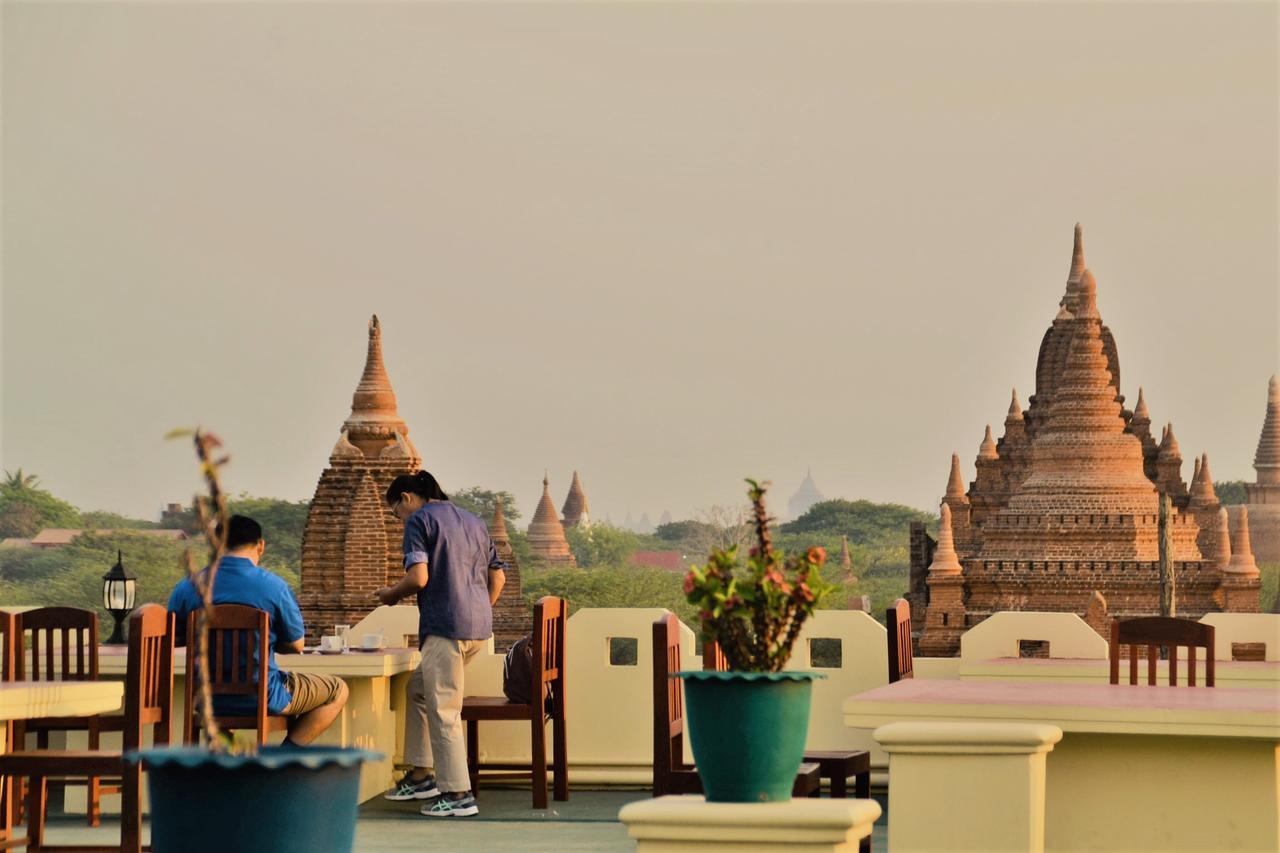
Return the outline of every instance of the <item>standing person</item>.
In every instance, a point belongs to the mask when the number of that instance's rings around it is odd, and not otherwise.
[[[275,653],[302,653],[304,645],[304,627],[302,615],[290,588],[284,580],[258,566],[266,547],[262,528],[258,522],[248,516],[232,515],[229,519],[224,553],[214,580],[213,603],[246,605],[266,612],[269,616],[270,648],[266,650],[268,687],[267,694],[268,713],[290,717],[285,744],[299,746],[310,744],[337,719],[348,698],[348,688],[344,681],[332,675],[281,671],[276,664]],[[176,616],[178,645],[185,644],[189,614],[202,608],[203,602],[195,585],[189,578],[184,578],[175,586],[168,603],[168,610]],[[250,696],[220,695],[215,697],[215,713],[231,716],[251,716],[256,710],[256,697]],[[220,524],[216,533],[223,535]],[[242,661],[247,652],[241,651]]]
[[[469,816],[479,812],[470,788],[462,720],[465,666],[492,634],[492,609],[505,583],[504,563],[499,558],[484,521],[451,503],[431,473],[423,471],[397,477],[387,490],[386,501],[405,523],[403,547],[406,576],[397,584],[376,591],[375,598],[389,606],[415,593],[419,609],[419,640],[422,659],[418,673],[408,681],[404,757],[413,767],[385,797],[390,800],[429,800],[420,810],[423,815],[438,817]]]

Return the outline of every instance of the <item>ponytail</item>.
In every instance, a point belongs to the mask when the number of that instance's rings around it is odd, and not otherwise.
[[[423,469],[411,475],[407,474],[398,476],[394,479],[388,488],[385,498],[388,504],[395,505],[399,500],[402,494],[407,492],[418,495],[427,500],[436,500],[445,501],[450,500],[433,475]]]

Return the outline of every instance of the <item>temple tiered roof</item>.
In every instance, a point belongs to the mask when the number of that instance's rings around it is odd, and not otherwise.
[[[578,525],[589,526],[590,522],[589,508],[587,498],[578,471],[574,470],[571,485],[562,508],[562,521],[564,528]]]

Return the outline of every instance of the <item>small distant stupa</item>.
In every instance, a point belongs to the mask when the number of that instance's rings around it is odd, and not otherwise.
[[[588,502],[578,471],[574,470],[573,474],[572,483],[562,509],[562,523],[565,528],[576,526],[589,527],[591,523]]]
[[[788,509],[793,520],[802,516],[815,505],[825,500],[824,496],[817,488],[811,475],[811,470],[807,470],[805,477],[797,491],[788,501]]]
[[[550,496],[548,477],[544,475],[544,491],[528,530],[529,543],[534,556],[539,561],[551,567],[576,567],[576,560],[570,550],[563,527]]]

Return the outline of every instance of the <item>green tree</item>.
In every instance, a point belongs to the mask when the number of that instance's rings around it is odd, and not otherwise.
[[[80,522],[80,514],[74,506],[57,498],[47,491],[38,487],[38,478],[19,469],[13,472],[5,471],[5,481],[0,487],[0,538],[15,537],[30,538],[42,529],[49,527],[76,528]]]
[[[910,522],[921,521],[936,527],[936,519],[933,514],[896,504],[882,504],[864,500],[851,501],[837,499],[819,502],[799,518],[781,526],[783,534],[800,534],[809,533],[847,535],[851,541],[865,544],[901,541],[905,544]]]
[[[635,533],[605,524],[596,524],[588,528],[572,526],[566,529],[566,538],[580,568],[625,567],[629,565],[633,554],[642,548],[642,538]]]
[[[512,493],[505,491],[491,491],[478,486],[474,486],[455,491],[449,494],[450,501],[488,522],[493,518],[497,500],[500,496],[503,503],[504,516],[510,532],[521,516]]]
[[[1225,505],[1235,505],[1247,503],[1246,481],[1222,481],[1213,483],[1215,492],[1220,502]]]

